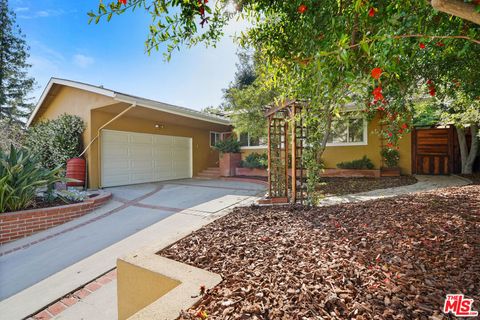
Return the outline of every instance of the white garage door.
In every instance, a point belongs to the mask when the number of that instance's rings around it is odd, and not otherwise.
[[[186,178],[192,178],[192,139],[183,137],[169,136],[118,131],[104,130],[102,133],[102,152],[101,157],[102,169],[101,185],[107,187],[132,184]]]

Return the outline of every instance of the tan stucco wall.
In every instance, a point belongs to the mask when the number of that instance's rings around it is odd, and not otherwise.
[[[128,318],[169,292],[182,283],[178,280],[172,279],[144,268],[131,264],[120,259],[117,259],[117,289],[118,311],[118,319],[123,320]]]
[[[379,125],[379,117],[377,117],[368,124],[368,144],[360,146],[328,146],[323,155],[323,159],[327,168],[336,168],[338,163],[346,161],[350,161],[360,159],[365,155],[375,164],[375,169],[379,169],[382,165],[382,160],[380,155],[381,145],[381,139],[375,131]],[[400,161],[399,165],[403,174],[411,174],[411,134],[407,134],[402,137],[399,144],[400,150]],[[242,152],[242,160],[251,153],[253,152],[262,153],[268,151],[265,149],[244,149]]]
[[[193,144],[193,175],[207,168],[218,166],[218,152],[210,148],[210,131],[226,132],[230,130],[229,126],[215,124],[175,115],[168,114],[168,123],[164,123],[164,129],[156,129],[155,125],[161,117],[162,112],[140,107],[143,118],[133,117],[138,109],[133,109],[109,125],[104,129],[145,133],[191,137]],[[32,125],[42,120],[55,119],[63,113],[80,116],[86,122],[86,129],[83,134],[83,143],[85,148],[97,135],[97,130],[127,107],[127,104],[120,104],[111,98],[81,90],[62,86],[43,106]],[[98,160],[98,142],[94,141],[86,154],[88,173],[88,188],[99,188],[100,167]],[[109,112],[104,112],[104,106],[108,106]]]
[[[361,146],[330,146],[326,148],[323,157],[325,164],[327,168],[336,168],[336,165],[341,162],[361,159],[365,154],[374,163],[375,169],[379,169],[382,165],[382,161],[380,153],[381,147],[381,139],[375,131],[379,129],[379,117],[377,117],[368,124],[368,144]],[[400,161],[399,165],[403,174],[411,174],[411,134],[405,134],[399,143],[400,151]]]

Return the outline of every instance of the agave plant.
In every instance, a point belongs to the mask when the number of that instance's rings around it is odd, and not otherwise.
[[[55,182],[64,181],[66,180],[59,175],[61,168],[60,166],[52,170],[41,167],[40,163],[36,156],[26,149],[22,148],[15,148],[12,144],[9,154],[0,149],[0,213],[5,212],[22,210],[33,204],[37,194],[38,189],[43,187],[52,188]]]

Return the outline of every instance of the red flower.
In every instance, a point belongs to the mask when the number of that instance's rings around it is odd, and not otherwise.
[[[405,122],[402,126],[402,129],[407,129],[408,127],[408,126]]]
[[[382,87],[380,86],[376,88],[373,91],[374,99],[378,101],[380,101],[384,99],[384,97],[382,93]]]
[[[376,109],[379,111],[385,111],[385,108],[382,106],[381,106]]]
[[[426,47],[426,46],[422,41],[419,45],[419,46],[421,49],[425,49]]]
[[[390,132],[388,132],[388,136],[391,137],[394,135]]]
[[[372,69],[371,74],[372,78],[377,79],[379,79],[381,76],[383,71],[382,70],[382,69],[377,67],[377,68]]]
[[[400,134],[404,133],[403,132],[403,129],[399,129],[398,132]]]
[[[376,12],[376,9],[372,7],[372,9],[371,7],[368,14],[370,17],[374,17]]]
[[[435,44],[439,47],[441,47],[445,46],[444,43],[440,42],[438,42]]]
[[[118,2],[123,4],[126,5],[127,4],[127,0],[118,0]]]
[[[389,148],[392,148],[393,147],[393,143],[390,142],[385,145]]]
[[[308,7],[306,5],[302,4],[298,7],[297,11],[301,14],[303,14],[307,11]]]
[[[436,95],[436,91],[435,88],[431,88],[429,92],[429,93],[432,97]]]

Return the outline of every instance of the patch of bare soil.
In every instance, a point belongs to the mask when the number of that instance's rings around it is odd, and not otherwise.
[[[232,213],[199,230],[158,254],[220,274],[224,281],[205,294],[197,307],[182,313],[181,319],[198,319],[205,311],[209,319],[441,319],[447,317],[441,313],[446,293],[463,293],[466,297],[475,299],[474,310],[480,310],[480,185],[443,189],[425,193],[359,203],[317,208],[289,207],[260,207],[238,208]]]
[[[418,181],[412,176],[402,176],[398,177],[391,177],[369,178],[355,178],[333,177],[325,177],[321,179],[323,184],[318,187],[318,190],[322,192],[326,196],[337,196],[370,191],[379,189],[383,189],[410,185],[415,183]]]

